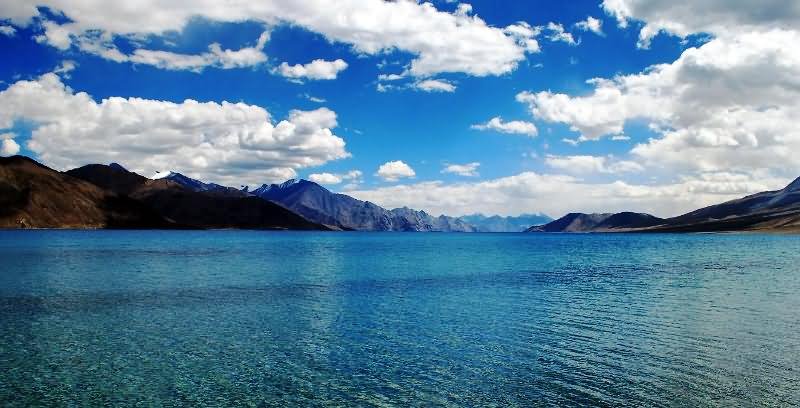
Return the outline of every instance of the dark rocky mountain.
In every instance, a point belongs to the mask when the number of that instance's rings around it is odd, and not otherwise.
[[[544,225],[531,227],[527,232],[603,232],[628,231],[636,229],[647,228],[663,224],[665,220],[648,214],[628,212],[624,212],[615,214],[609,213],[596,214],[571,213],[559,219]]]
[[[543,226],[530,228],[529,232],[714,232],[737,231],[777,231],[800,232],[800,177],[781,190],[764,192],[699,209],[677,217],[662,219],[647,214],[629,213],[607,214],[587,214],[573,213]]]
[[[343,194],[336,194],[315,183],[305,180],[290,180],[281,184],[264,185],[250,192],[264,199],[276,202],[315,222],[340,230],[377,231],[411,231],[474,232],[475,228],[460,220],[446,216],[434,217],[424,212],[405,208],[387,210],[373,203],[359,200]]]
[[[167,219],[177,224],[200,228],[285,229],[313,230],[327,228],[306,219],[279,205],[240,192],[230,193],[227,188],[219,189],[214,188],[198,191],[181,183],[191,179],[186,178],[175,181],[170,177],[152,180],[126,170],[120,166],[112,166],[94,164],[71,170],[67,174],[94,184],[98,187],[110,191],[141,203]]]
[[[0,158],[0,228],[84,228],[88,229],[105,228],[177,228],[176,224],[167,220],[148,206],[134,199],[100,188],[94,184],[51,169],[31,159],[20,155],[7,158]]]
[[[621,212],[612,215],[595,226],[595,229],[604,230],[620,230],[644,228],[649,228],[664,224],[665,220],[661,218],[645,213],[625,212]]]
[[[516,217],[510,216],[505,217],[496,215],[492,216],[486,216],[482,214],[474,214],[460,217],[461,220],[475,227],[478,232],[523,232],[532,226],[537,226],[546,224],[553,221],[553,219],[543,214],[524,214]]]
[[[196,192],[200,192],[211,193],[216,195],[220,195],[234,197],[246,197],[251,195],[245,190],[239,190],[235,188],[223,186],[215,183],[206,183],[186,176],[180,173],[174,172],[169,172],[168,174],[160,179],[169,180],[190,190]]]
[[[570,213],[563,217],[544,225],[531,227],[527,232],[588,232],[605,220],[614,214],[596,214]]]
[[[800,229],[800,177],[783,189],[775,191],[762,192],[720,204],[702,208],[680,216],[668,219],[667,224],[655,230],[669,232],[735,231],[744,230],[789,230]]]

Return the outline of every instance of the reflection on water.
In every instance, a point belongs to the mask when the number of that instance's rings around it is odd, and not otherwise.
[[[529,406],[534,405],[723,406],[791,406],[800,404],[800,238],[789,236],[731,235],[583,235],[204,232],[40,231],[0,231],[0,404],[9,406],[76,405],[371,405]]]

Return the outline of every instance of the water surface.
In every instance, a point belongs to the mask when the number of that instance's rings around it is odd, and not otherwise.
[[[64,405],[363,406],[800,406],[800,237],[771,235],[584,235],[260,232],[248,231],[0,231],[0,406]]]

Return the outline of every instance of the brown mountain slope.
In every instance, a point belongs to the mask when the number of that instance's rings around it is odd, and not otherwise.
[[[237,190],[234,195],[221,191],[194,191],[174,181],[167,179],[151,180],[117,166],[93,164],[68,171],[69,174],[95,184],[100,187],[124,194],[146,205],[165,218],[178,224],[201,228],[320,230],[326,230],[324,226],[311,222],[299,215],[281,206],[254,196],[246,196]]]
[[[106,191],[90,183],[53,170],[21,155],[0,159],[0,227],[5,228],[175,228],[174,224],[167,221],[147,206],[133,199]]]

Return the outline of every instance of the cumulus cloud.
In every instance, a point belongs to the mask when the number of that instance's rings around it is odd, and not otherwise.
[[[244,103],[184,101],[180,103],[138,98],[111,97],[98,102],[86,93],[74,91],[64,85],[56,74],[51,73],[34,80],[16,82],[0,93],[0,129],[10,129],[17,120],[31,121],[37,125],[26,145],[46,163],[61,170],[89,163],[120,162],[145,175],[161,170],[175,170],[200,179],[231,185],[257,184],[294,177],[297,169],[321,165],[329,161],[349,157],[344,141],[330,130],[337,126],[336,113],[326,108],[309,111],[291,111],[286,119],[275,123],[269,113],[261,107]]]
[[[20,152],[20,147],[14,139],[16,135],[12,133],[8,132],[0,134],[0,156],[11,156],[15,155]]]
[[[408,71],[414,76],[425,77],[445,72],[459,72],[477,76],[500,75],[513,71],[528,52],[535,50],[528,38],[509,35],[501,28],[489,26],[466,6],[459,7],[455,13],[440,12],[431,2],[368,0],[346,0],[333,3],[323,0],[273,1],[269,2],[221,2],[214,0],[201,0],[190,2],[165,2],[153,0],[140,0],[135,8],[107,7],[106,2],[99,0],[70,1],[66,0],[40,0],[34,5],[26,0],[11,0],[0,3],[0,16],[18,25],[30,24],[39,14],[36,5],[64,13],[71,21],[69,30],[73,37],[93,32],[125,36],[158,35],[170,31],[181,31],[191,19],[198,17],[220,22],[256,21],[271,25],[286,23],[298,26],[323,35],[331,41],[351,44],[355,52],[360,54],[377,55],[392,50],[401,50],[414,55]],[[67,42],[53,41],[62,46]],[[53,32],[54,41],[57,33]]]
[[[349,66],[344,60],[340,59],[333,61],[328,61],[321,59],[316,59],[307,64],[302,64],[290,65],[284,61],[276,70],[282,76],[292,79],[330,80],[336,79],[339,72],[343,71]]]
[[[800,26],[800,7],[797,2],[789,0],[768,0],[755,2],[743,0],[732,1],[728,0],[711,0],[687,2],[677,2],[669,0],[604,0],[602,6],[606,13],[615,17],[621,27],[627,27],[630,20],[639,20],[645,23],[639,34],[639,45],[644,48],[648,47],[652,38],[662,32],[684,38],[695,33],[708,33],[721,36],[730,36],[742,32],[772,30],[776,29],[795,30]]]
[[[391,161],[385,163],[380,166],[376,174],[384,180],[392,182],[397,181],[402,178],[411,178],[417,175],[411,167],[402,161]]]
[[[478,124],[470,126],[472,129],[485,131],[488,130],[511,134],[520,134],[534,137],[539,133],[534,123],[523,121],[511,121],[505,122],[499,117],[495,117],[483,124]]]
[[[586,20],[576,23],[575,26],[578,29],[584,31],[590,31],[598,35],[603,36],[604,34],[602,30],[602,21],[598,19],[591,16],[588,16]]]
[[[309,175],[309,180],[319,184],[338,184],[342,182],[342,178],[337,175],[330,173],[317,173]]]
[[[426,92],[441,92],[450,93],[455,92],[456,86],[452,83],[446,80],[440,79],[427,79],[425,80],[418,81],[413,84],[413,86],[415,89]]]
[[[406,206],[427,211],[432,214],[444,214],[458,216],[479,212],[487,214],[514,215],[525,213],[543,212],[553,217],[559,217],[570,211],[591,212],[611,212],[630,211],[645,212],[664,217],[675,216],[705,206],[740,197],[747,194],[780,188],[786,185],[786,179],[761,178],[731,173],[716,173],[682,178],[674,182],[658,185],[633,184],[621,181],[606,183],[588,183],[572,176],[526,172],[517,175],[484,181],[449,184],[437,181],[382,187],[377,189],[352,191],[350,195],[362,200],[368,200],[388,208]]]
[[[357,170],[353,170],[346,173],[339,174],[329,173],[317,173],[309,175],[309,180],[319,184],[332,185],[340,184],[344,181],[350,181],[357,184],[361,182],[362,172]]]
[[[713,171],[731,170],[743,172],[770,168],[779,174],[800,173],[800,130],[796,127],[795,113],[800,110],[800,52],[794,45],[800,41],[800,31],[771,30],[716,38],[697,48],[689,48],[673,63],[654,66],[642,73],[594,80],[595,90],[588,95],[575,97],[545,91],[536,93],[522,92],[517,99],[528,104],[534,116],[547,121],[565,123],[581,134],[580,140],[595,140],[602,137],[622,134],[625,124],[633,120],[645,120],[657,136],[636,146],[631,152],[645,162],[674,170]]]
[[[466,177],[476,177],[479,175],[477,171],[478,167],[480,166],[480,162],[470,162],[472,163],[460,164],[451,164],[446,166],[442,171],[442,173],[447,173],[454,174]]]
[[[578,155],[568,156],[548,155],[545,159],[545,163],[550,167],[568,173],[577,175],[602,173],[613,174],[635,172],[639,172],[644,170],[643,166],[633,161],[623,160],[616,160],[612,157],[602,156]]]

